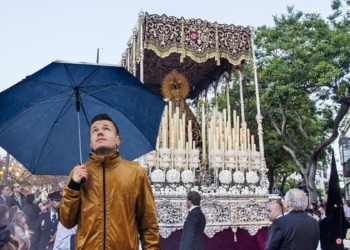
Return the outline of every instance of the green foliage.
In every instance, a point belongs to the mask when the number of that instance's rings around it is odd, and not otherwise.
[[[325,195],[325,190],[318,188],[317,191],[317,197],[324,197]]]

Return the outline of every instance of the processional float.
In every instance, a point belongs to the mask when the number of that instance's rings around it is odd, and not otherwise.
[[[166,239],[175,231],[181,229],[187,212],[185,201],[188,190],[196,190],[202,193],[201,208],[207,219],[205,234],[210,238],[220,231],[231,228],[234,233],[240,228],[248,231],[253,236],[260,229],[270,224],[265,216],[266,204],[269,200],[267,173],[264,155],[263,133],[256,73],[256,64],[253,47],[254,35],[249,27],[212,23],[198,19],[188,19],[156,15],[141,12],[137,24],[127,45],[121,64],[157,94],[167,100],[160,127],[156,150],[140,158],[140,162],[148,173],[156,201],[161,236]],[[242,71],[245,60],[250,60],[253,54],[257,107],[258,139],[251,134],[245,121],[242,85]],[[228,102],[226,109],[219,111],[217,105],[212,110],[208,109],[207,93],[210,86],[223,82],[226,86],[228,99],[228,88],[232,73],[238,71],[241,101],[241,117],[237,116],[236,111],[232,110]],[[194,100],[198,103],[199,96],[204,96],[205,101],[192,110],[185,100]]]

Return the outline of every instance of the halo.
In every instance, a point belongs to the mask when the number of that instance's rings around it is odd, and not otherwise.
[[[189,92],[189,82],[185,76],[181,73],[173,69],[170,73],[165,76],[162,82],[162,92],[164,97],[170,99],[179,98],[184,99],[188,96]]]

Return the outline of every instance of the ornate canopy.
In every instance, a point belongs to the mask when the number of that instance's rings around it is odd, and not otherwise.
[[[123,56],[122,64],[156,93],[161,96],[161,84],[165,76],[167,75],[174,69],[181,73],[188,79],[190,86],[190,90],[188,98],[192,99],[196,97],[213,82],[218,80],[222,74],[226,72],[231,73],[234,65],[238,65],[250,59],[250,31],[249,27],[245,27],[232,25],[213,23],[199,19],[188,19],[156,15],[140,12],[138,27],[134,29],[132,37],[128,43],[128,47],[126,52]]]

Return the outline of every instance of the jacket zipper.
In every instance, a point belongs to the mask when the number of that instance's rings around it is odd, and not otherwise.
[[[103,198],[104,206],[104,218],[103,216],[104,224],[103,241],[103,249],[105,250],[106,248],[106,190],[105,185],[106,187],[105,183],[106,179],[105,178],[105,166],[104,162],[102,162],[103,176],[103,194],[104,200]]]

